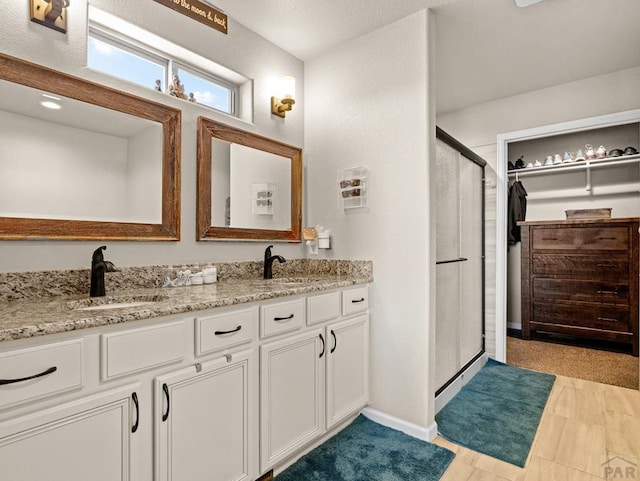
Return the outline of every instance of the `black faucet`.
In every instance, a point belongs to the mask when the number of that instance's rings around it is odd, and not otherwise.
[[[281,263],[286,262],[286,259],[279,255],[271,255],[271,248],[273,248],[273,245],[271,245],[266,248],[264,258],[264,270],[263,279],[272,279],[273,275],[272,270],[273,261],[277,260]]]
[[[102,251],[106,250],[106,246],[102,246],[95,250],[92,257],[91,274],[90,297],[96,297],[105,296],[105,282],[104,278],[105,272],[113,272],[118,271],[112,262],[104,260]]]

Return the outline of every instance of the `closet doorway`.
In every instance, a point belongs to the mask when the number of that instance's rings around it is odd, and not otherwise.
[[[437,127],[436,156],[436,340],[435,380],[437,405],[442,404],[438,399],[440,395],[478,361],[484,352],[485,267],[484,262],[485,239],[484,228],[484,170],[486,163],[483,159]],[[441,399],[455,393],[455,387]]]
[[[518,348],[515,353],[555,359],[549,364],[555,369],[561,358],[568,359],[560,344],[614,350],[624,353],[637,350],[638,322],[637,229],[633,227],[640,216],[640,155],[631,151],[624,155],[559,163],[555,154],[585,153],[591,144],[595,152],[601,144],[608,152],[614,149],[640,148],[640,110],[636,110],[498,135],[497,183],[497,204],[496,359],[510,362],[507,352],[507,330],[512,329],[536,340],[513,340],[511,346]],[[517,180],[522,182],[527,192],[526,240],[508,246],[508,186]],[[631,384],[638,388],[638,358],[627,354],[619,354],[635,376]],[[567,219],[573,214],[565,212],[602,209],[592,219]],[[605,353],[601,359],[593,352],[582,352],[581,357],[594,355],[592,369],[604,371]],[[615,232],[621,236],[616,246],[596,245],[593,239],[605,242],[611,237],[604,231]],[[551,245],[560,236],[590,235],[592,239],[570,238],[567,246]],[[525,168],[508,171],[507,165],[522,156]],[[544,371],[543,364],[528,366]],[[586,272],[590,262],[594,270]],[[589,287],[589,292],[582,292],[583,287]],[[561,350],[555,351],[552,342]],[[595,286],[599,281],[604,287]]]

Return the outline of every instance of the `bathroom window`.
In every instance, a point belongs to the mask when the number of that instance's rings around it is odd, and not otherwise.
[[[90,29],[88,40],[87,67],[149,88],[155,88],[157,79],[161,81],[159,87],[162,91],[166,91],[166,83],[169,60],[145,51],[131,44],[126,43],[95,29]]]
[[[238,116],[237,109],[239,87],[244,83],[245,78],[238,84],[233,82],[238,73],[228,80],[220,77],[205,69],[194,66],[184,59],[149,46],[120,32],[98,24],[91,24],[88,35],[87,66],[92,69],[156,90],[167,92],[174,81],[174,75],[179,76],[183,98],[228,114]],[[211,61],[203,59],[203,64],[214,65]],[[191,52],[186,52],[185,57],[195,57]],[[169,43],[164,39],[163,44]]]
[[[193,93],[195,98],[196,102],[227,113],[234,114],[235,110],[234,106],[234,102],[236,90],[234,86],[217,81],[211,76],[188,67],[178,64],[174,62],[173,68],[178,75],[181,81],[187,88],[188,93]]]

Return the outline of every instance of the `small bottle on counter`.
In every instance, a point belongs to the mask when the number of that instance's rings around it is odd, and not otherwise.
[[[214,266],[207,266],[202,269],[203,280],[205,284],[211,284],[217,282],[217,268]]]

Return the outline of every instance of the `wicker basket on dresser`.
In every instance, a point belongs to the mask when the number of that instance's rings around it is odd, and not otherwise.
[[[612,218],[608,219],[586,219],[559,221],[531,221],[521,222],[522,254],[522,337],[529,340],[534,332],[554,333],[584,338],[617,342],[631,345],[633,355],[638,356],[639,240],[639,218]]]

